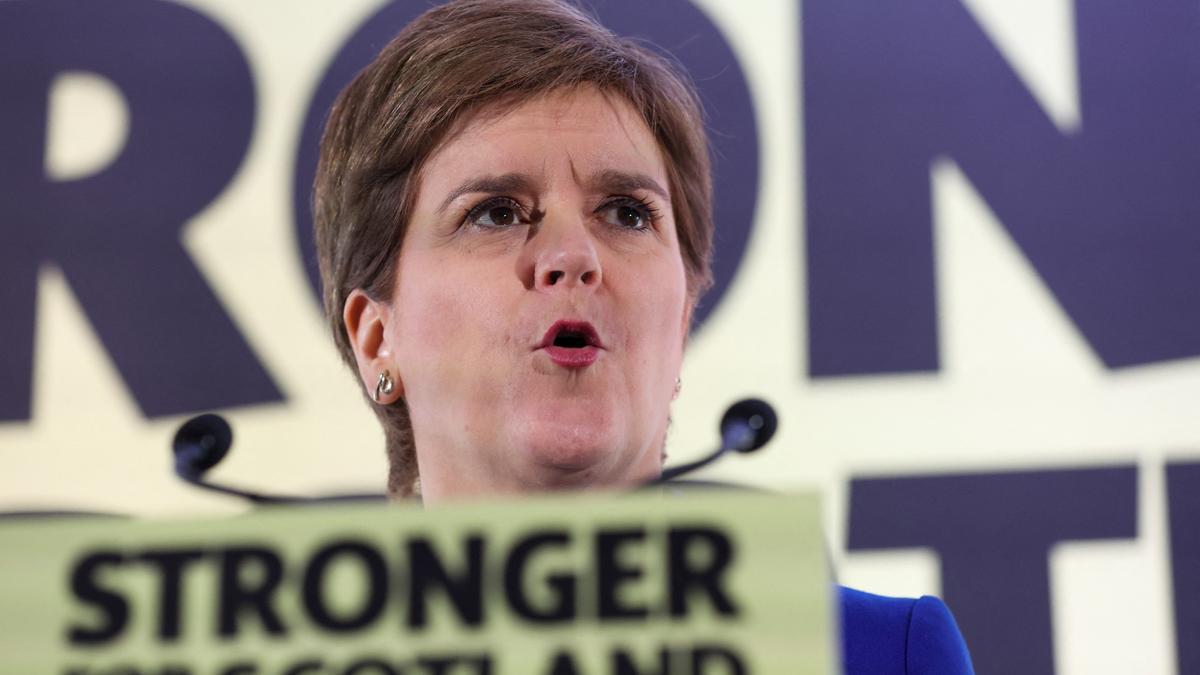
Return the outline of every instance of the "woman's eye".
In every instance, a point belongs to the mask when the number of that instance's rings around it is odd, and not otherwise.
[[[480,204],[468,212],[466,220],[470,224],[485,228],[503,229],[524,223],[521,207],[510,199],[497,200],[493,199]]]
[[[621,199],[609,203],[601,207],[599,211],[604,221],[610,224],[624,229],[635,230],[644,230],[650,227],[653,219],[653,213],[650,207],[639,201],[631,199]]]
[[[504,206],[497,206],[489,209],[479,218],[477,222],[493,226],[506,226],[514,224],[517,219],[515,210],[510,207]]]

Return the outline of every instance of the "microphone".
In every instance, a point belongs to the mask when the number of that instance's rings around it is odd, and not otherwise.
[[[204,475],[226,457],[233,444],[233,434],[229,423],[220,415],[209,413],[191,418],[176,431],[173,444],[175,474],[183,481],[200,488],[245,499],[256,504],[309,504],[338,501],[383,501],[387,496],[380,494],[344,494],[319,497],[300,497],[261,493],[205,480]],[[665,469],[659,477],[643,484],[643,488],[665,484],[683,485],[689,482],[674,480],[714,462],[727,452],[749,453],[758,450],[770,441],[776,431],[778,422],[774,408],[764,401],[752,398],[739,401],[729,407],[721,418],[720,429],[722,440],[720,448],[704,458],[682,465]],[[706,485],[697,481],[696,486]]]
[[[722,417],[719,428],[722,440],[720,448],[709,455],[693,462],[665,469],[659,478],[650,481],[647,485],[661,485],[713,463],[728,451],[733,451],[745,454],[756,451],[769,442],[777,430],[778,418],[771,405],[760,399],[748,398],[735,403],[728,408]]]
[[[176,474],[190,482],[198,480],[209,470],[223,459],[232,445],[232,430],[225,418],[215,414],[204,414],[190,419],[177,430],[173,443]]]
[[[191,418],[178,429],[173,440],[174,466],[176,475],[187,483],[203,489],[244,498],[256,504],[298,504],[334,501],[382,501],[386,497],[378,494],[350,494],[321,497],[296,497],[261,493],[206,481],[203,477],[205,473],[223,460],[232,446],[233,438],[232,429],[226,420],[219,415],[209,413]]]

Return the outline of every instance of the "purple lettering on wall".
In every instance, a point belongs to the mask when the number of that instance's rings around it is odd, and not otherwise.
[[[803,47],[810,375],[821,376],[936,370],[939,364],[931,219],[930,163],[937,157],[949,157],[960,166],[1101,360],[1112,369],[1200,355],[1200,177],[1200,5],[1189,0],[1088,2],[1075,4],[1082,126],[1078,132],[1060,132],[959,0],[806,0],[800,25]]]
[[[1179,675],[1200,675],[1200,643],[1196,638],[1200,633],[1200,463],[1169,463],[1166,468],[1166,480],[1170,545],[1170,556],[1173,578],[1177,671]]]
[[[851,481],[847,551],[924,547],[934,549],[941,561],[943,595],[953,611],[969,647],[978,673],[1052,674],[1054,670],[1048,561],[1050,547],[1062,541],[1133,538],[1137,536],[1137,468],[1130,466],[931,476],[859,478]]]
[[[0,345],[0,421],[29,418],[38,266],[54,263],[61,270],[144,415],[154,417],[205,409],[281,400],[281,395],[181,245],[180,229],[219,194],[234,175],[249,144],[254,110],[253,82],[241,49],[219,25],[191,9],[159,0],[0,2],[0,133],[4,140],[0,163]],[[53,77],[65,71],[89,71],[113,81],[128,103],[130,127],[126,144],[109,166],[94,175],[63,182],[48,181],[44,169],[48,93]]]
[[[697,308],[694,322],[698,327],[718,304],[739,266],[754,222],[759,178],[759,151],[754,109],[747,82],[733,51],[714,23],[689,0],[663,0],[655,3],[638,0],[599,0],[587,4],[604,25],[618,34],[639,39],[644,46],[663,50],[686,69],[698,87],[707,118],[714,166],[714,217],[717,224],[713,265],[714,285]],[[401,0],[387,4],[357,30],[330,64],[312,100],[299,144],[293,183],[293,197],[298,245],[314,292],[320,298],[320,283],[312,230],[311,189],[316,168],[319,141],[327,113],[340,90],[408,23],[430,6],[425,1]]]

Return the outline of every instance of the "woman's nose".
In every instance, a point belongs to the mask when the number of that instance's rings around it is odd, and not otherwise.
[[[593,239],[584,222],[556,224],[543,222],[529,242],[532,246],[532,269],[529,276],[529,285],[540,290],[562,289],[567,290],[577,287],[594,287],[599,285],[602,277],[601,265]]]

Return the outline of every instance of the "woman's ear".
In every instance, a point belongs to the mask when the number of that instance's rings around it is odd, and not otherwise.
[[[343,310],[343,319],[348,340],[354,353],[360,377],[367,392],[376,402],[385,405],[393,403],[404,395],[403,386],[385,328],[390,318],[391,306],[370,298],[362,289],[354,289],[347,297]]]

